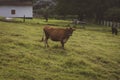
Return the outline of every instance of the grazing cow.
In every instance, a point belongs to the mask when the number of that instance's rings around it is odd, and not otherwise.
[[[115,24],[113,24],[112,27],[112,34],[113,34],[117,35],[118,33],[117,25]]]
[[[65,28],[67,29],[61,28],[55,28],[47,26],[43,28],[43,29],[45,36],[45,40],[44,38],[44,34],[41,41],[43,41],[44,39],[45,43],[45,47],[49,47],[48,42],[48,40],[49,38],[54,41],[60,41],[62,45],[63,50],[64,48],[64,42],[65,44],[71,35],[72,37],[72,34],[75,29],[71,28]]]

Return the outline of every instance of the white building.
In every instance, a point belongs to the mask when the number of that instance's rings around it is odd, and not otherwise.
[[[25,16],[27,18],[32,18],[33,16],[33,9],[32,0],[0,0],[0,16],[5,17],[24,17]]]

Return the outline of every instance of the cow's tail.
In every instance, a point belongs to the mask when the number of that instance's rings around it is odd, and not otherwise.
[[[45,41],[44,40],[44,36],[45,38],[44,30],[43,32],[43,36],[42,34],[41,42]]]

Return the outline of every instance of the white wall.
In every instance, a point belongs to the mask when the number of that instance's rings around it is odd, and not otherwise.
[[[33,11],[32,6],[22,6],[24,7],[18,6],[0,6],[0,16],[7,17],[24,17],[24,15],[27,17],[33,17]],[[12,9],[16,10],[16,14],[12,15],[11,12]]]

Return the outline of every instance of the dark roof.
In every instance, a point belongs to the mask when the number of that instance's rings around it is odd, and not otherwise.
[[[0,0],[0,6],[32,6],[33,4],[32,0]]]

